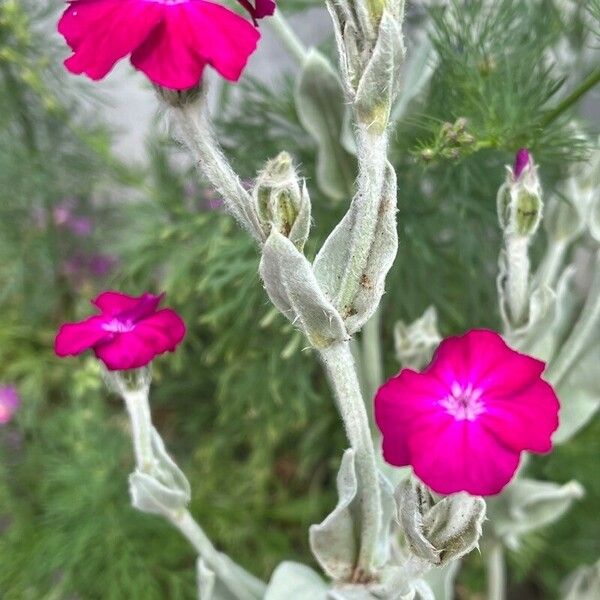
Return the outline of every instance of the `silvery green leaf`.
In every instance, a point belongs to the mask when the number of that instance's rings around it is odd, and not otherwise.
[[[437,313],[435,307],[430,306],[421,317],[408,326],[402,321],[397,322],[394,329],[394,339],[397,359],[403,367],[419,370],[426,366],[430,361],[434,351],[442,339],[437,326]]]
[[[593,202],[590,209],[589,220],[588,226],[590,234],[596,242],[600,242],[600,191],[598,191],[597,196]]]
[[[381,529],[378,541],[375,560],[377,567],[381,567],[389,561],[391,548],[391,537],[395,521],[396,511],[396,503],[394,495],[394,488],[389,480],[379,471],[378,475],[381,493],[382,515]]]
[[[167,516],[186,507],[189,501],[189,496],[180,490],[169,488],[151,475],[137,470],[129,476],[130,493],[133,506],[140,511],[152,514]]]
[[[274,304],[290,321],[298,326],[307,336],[312,345],[317,348],[325,347],[333,343],[347,339],[348,335],[340,315],[323,293],[317,281],[311,265],[290,240],[274,230],[269,236],[264,246],[260,267],[260,271],[267,293]]]
[[[375,232],[367,263],[363,272],[352,274],[355,279],[357,292],[348,306],[343,307],[346,327],[350,335],[359,331],[376,310],[384,291],[385,278],[395,259],[398,243],[396,224],[396,177],[392,166],[388,163]],[[354,225],[363,198],[355,197],[346,215],[329,236],[314,261],[315,274],[327,297],[333,302],[338,297],[340,283],[344,278],[345,269],[350,262]]]
[[[318,574],[308,567],[299,563],[289,562],[284,562],[275,569],[263,600],[326,600],[328,587]]]
[[[441,567],[435,567],[429,570],[423,577],[429,586],[435,600],[454,600],[454,584],[460,565],[460,560],[454,560]]]
[[[515,328],[511,326],[509,318],[504,309],[506,305],[501,303],[506,330],[504,335],[508,344],[522,352],[535,356],[541,360],[547,361],[551,356],[552,348],[547,338],[550,332],[556,316],[556,295],[553,290],[546,286],[539,286],[531,294],[527,317],[524,324]]]
[[[549,244],[556,243],[568,243],[580,234],[584,226],[581,212],[569,201],[565,199],[557,197],[553,197],[548,203],[544,212],[543,219],[544,226],[548,236]]]
[[[151,436],[152,450],[155,461],[153,468],[154,470],[153,475],[163,484],[170,489],[176,490],[181,493],[182,497],[186,498],[186,505],[191,499],[191,487],[185,475],[169,455],[166,450],[162,438],[153,426]]]
[[[353,506],[357,496],[358,486],[355,464],[355,452],[351,449],[347,449],[343,456],[337,478],[338,503],[332,513],[318,525],[311,525],[309,532],[309,538],[311,550],[325,573],[334,580],[349,580],[353,573],[357,558],[358,547],[355,526],[355,510]]]
[[[467,554],[477,547],[482,531],[482,525],[486,512],[486,504],[482,498],[463,493],[448,496],[436,503],[426,487],[412,478],[400,485],[396,492],[398,511],[398,519],[411,553],[417,557],[434,565],[442,566]]]
[[[404,61],[405,51],[403,40],[402,22],[395,17],[390,9],[385,9],[379,25],[378,38],[369,61],[363,73],[358,86],[354,103],[358,119],[372,131],[380,133],[384,131],[389,121],[392,105],[397,95],[399,88],[401,67]]]
[[[488,499],[488,515],[496,536],[501,537],[512,545],[521,535],[548,525],[559,519],[570,507],[572,503],[583,496],[583,489],[579,483],[573,481],[563,485],[527,479],[520,478],[513,481],[504,491],[501,495]]]
[[[198,558],[197,563],[198,600],[213,600],[214,596],[213,596],[215,585],[215,579],[216,581],[215,573],[209,569],[202,558]]]
[[[416,49],[411,50],[411,57],[408,61],[403,71],[403,75],[402,88],[394,105],[392,113],[392,121],[397,122],[403,118],[409,105],[413,99],[417,97],[425,87],[430,79],[435,69],[432,63],[433,47],[428,35],[425,35],[420,42]]]
[[[588,423],[600,407],[600,378],[598,374],[598,367],[600,363],[600,341],[591,346],[558,384],[555,389],[560,401],[559,428],[552,438],[555,444],[563,443],[569,440],[582,428]]]
[[[355,160],[342,146],[341,142],[346,106],[344,92],[338,76],[326,58],[315,49],[311,49],[307,54],[296,84],[295,103],[299,118],[304,128],[314,139],[317,145],[317,183],[322,192],[334,200],[341,200],[350,194],[355,171]]]
[[[562,594],[561,595],[562,600],[597,600],[600,594],[600,560],[596,564],[589,566],[584,566],[577,569],[568,577],[561,587]]]

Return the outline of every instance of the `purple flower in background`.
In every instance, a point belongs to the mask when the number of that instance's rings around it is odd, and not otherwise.
[[[119,261],[115,256],[100,254],[95,254],[90,257],[88,266],[91,274],[97,278],[103,278],[109,275],[112,270],[116,267]]]
[[[85,237],[89,236],[92,232],[93,228],[92,220],[87,217],[72,217],[67,224],[68,228],[76,235],[80,237]]]
[[[53,218],[55,225],[59,226],[67,226],[73,217],[73,211],[76,201],[72,198],[68,198],[63,200],[53,207],[52,212]]]
[[[518,180],[521,176],[526,168],[531,164],[531,156],[528,150],[524,148],[518,150],[516,155],[513,169],[513,173],[515,180]]]
[[[19,408],[21,403],[20,398],[16,389],[14,386],[0,386],[0,424],[7,424],[12,418],[14,414]]]

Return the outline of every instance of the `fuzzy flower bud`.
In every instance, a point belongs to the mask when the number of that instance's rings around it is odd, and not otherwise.
[[[398,520],[404,533],[407,545],[412,555],[437,566],[442,566],[467,554],[477,547],[482,531],[482,525],[486,512],[486,504],[483,498],[463,493],[448,496],[437,502],[426,486],[411,477],[400,485],[395,493],[398,510]]]
[[[259,173],[254,190],[254,197],[260,221],[267,237],[273,228],[289,239],[301,250],[305,243],[309,233],[311,208],[309,196],[304,183],[301,187],[290,156],[287,152],[282,152],[274,159],[268,161],[263,170]]]
[[[516,236],[522,238],[529,238],[535,234],[541,221],[543,207],[541,186],[538,175],[537,168],[528,150],[522,149],[517,152],[513,168],[507,168],[508,172],[506,181],[499,191],[497,201],[499,221],[506,235]]]

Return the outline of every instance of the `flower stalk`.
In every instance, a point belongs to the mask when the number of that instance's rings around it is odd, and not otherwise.
[[[359,484],[361,524],[360,549],[354,578],[355,582],[367,581],[371,577],[377,540],[381,525],[381,505],[375,453],[370,431],[368,418],[361,392],[353,357],[348,342],[342,342],[321,350],[320,355],[328,375],[336,399],[336,403],[343,420],[348,439],[356,454],[356,467]]]

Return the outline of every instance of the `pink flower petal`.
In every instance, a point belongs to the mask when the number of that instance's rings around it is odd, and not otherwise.
[[[55,353],[61,357],[72,355],[77,355],[91,348],[99,343],[110,339],[112,334],[101,327],[106,323],[106,318],[101,316],[93,316],[81,322],[75,323],[68,323],[61,326],[55,340]]]
[[[139,302],[141,297],[135,297],[127,295],[114,291],[107,291],[102,293],[96,298],[92,300],[92,304],[101,310],[102,313],[110,315],[115,315],[122,312],[134,309]]]
[[[506,446],[516,451],[522,451],[527,450],[539,453],[545,453],[551,450],[551,436],[558,427],[559,423],[558,415],[559,403],[555,393],[551,386],[543,380],[538,380],[534,384],[514,395],[495,399],[486,403],[486,411],[481,416],[481,423],[486,429]]]
[[[511,480],[519,464],[519,453],[507,449],[483,428],[477,424],[466,420],[458,421],[450,418],[446,423],[440,421],[434,429],[418,429],[411,435],[409,446],[412,464],[416,475],[434,491],[441,494],[449,494],[465,491],[473,495],[494,495],[499,493]]]
[[[117,61],[129,54],[142,43],[160,22],[163,12],[164,6],[157,2],[149,2],[145,0],[73,0],[64,13],[58,25],[58,30],[75,53],[64,62],[68,70],[76,74],[84,73],[94,80],[100,80],[109,73]]]
[[[169,309],[164,309],[137,323],[132,331],[116,334],[111,341],[97,345],[94,349],[96,355],[111,370],[125,370],[143,367],[148,364],[158,355],[168,351],[174,351],[185,335],[185,325],[179,316],[173,311]]]
[[[192,0],[185,2],[168,5],[165,9],[163,22],[132,54],[131,61],[134,66],[145,73],[153,82],[171,89],[187,89],[198,84],[206,64],[210,64],[225,78],[234,81],[238,80],[246,64],[249,57],[256,48],[260,34],[252,24],[222,6],[203,0]]]
[[[254,20],[273,15],[276,8],[276,4],[274,0],[238,0],[239,3],[246,8]]]

